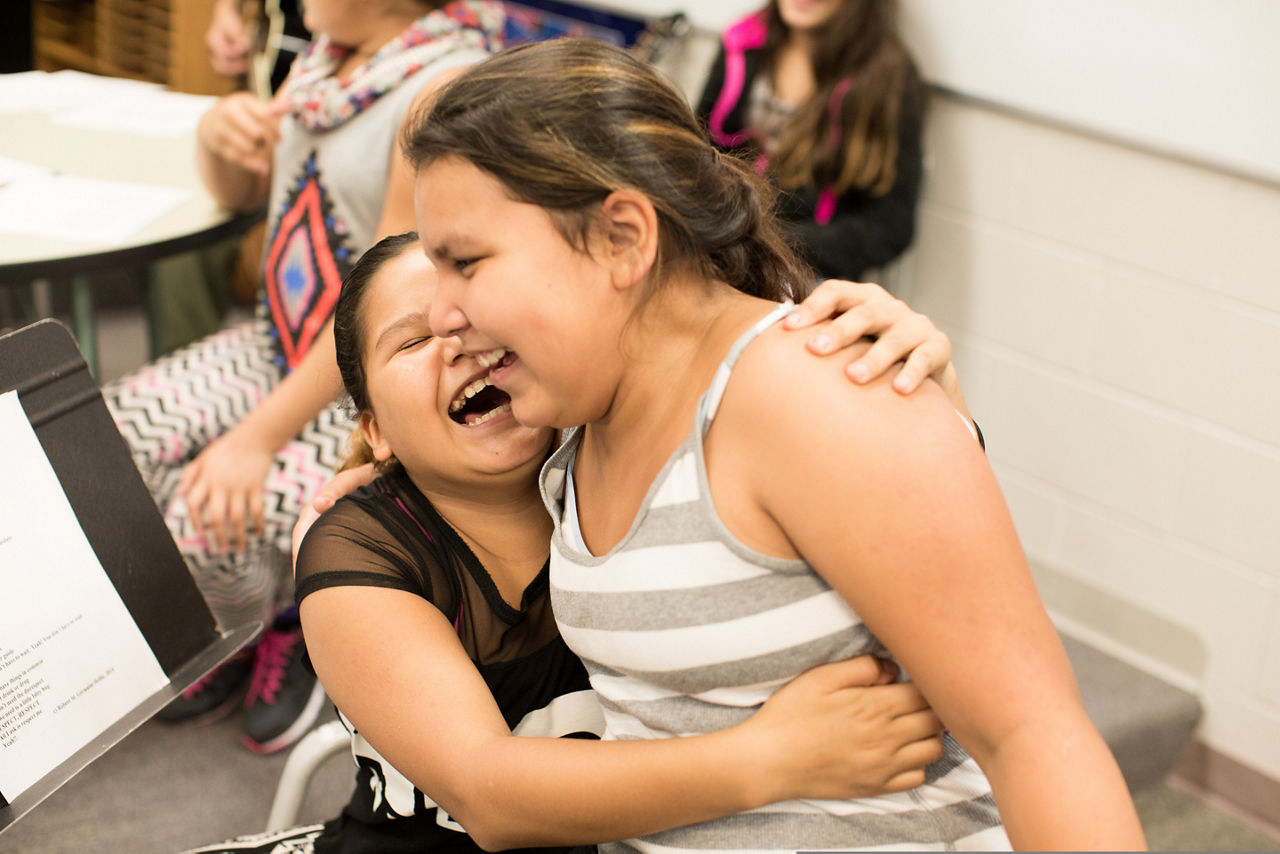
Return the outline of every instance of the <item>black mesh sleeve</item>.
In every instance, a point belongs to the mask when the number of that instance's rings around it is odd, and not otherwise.
[[[342,499],[313,525],[300,546],[295,568],[295,599],[299,604],[309,594],[320,589],[339,586],[370,586],[404,590],[431,600],[431,590],[424,564],[432,559],[400,530],[389,529],[376,504],[350,496]]]

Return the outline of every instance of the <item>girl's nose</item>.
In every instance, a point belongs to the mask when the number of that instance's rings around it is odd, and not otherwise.
[[[442,339],[459,337],[469,326],[467,318],[458,303],[451,287],[442,281],[438,289],[429,314],[429,322],[434,335]]]
[[[461,339],[455,336],[441,339],[441,352],[443,360],[446,365],[452,365],[465,355],[463,348]]]

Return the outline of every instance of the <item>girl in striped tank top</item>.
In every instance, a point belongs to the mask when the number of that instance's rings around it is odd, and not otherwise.
[[[811,277],[779,236],[765,186],[752,170],[712,149],[683,98],[648,67],[614,47],[564,39],[513,50],[476,65],[444,92],[405,140],[416,178],[418,232],[441,277],[429,320],[436,335],[458,336],[526,425],[580,425],[542,470],[544,498],[555,520],[551,567],[552,607],[566,643],[583,659],[605,710],[607,740],[655,740],[717,732],[741,720],[790,678],[815,665],[863,652],[888,652],[901,664],[955,736],[923,786],[910,792],[850,800],[799,799],[619,843],[638,850],[971,849],[1142,848],[1144,840],[1117,764],[1082,709],[1069,663],[1037,595],[999,488],[981,450],[941,390],[929,384],[908,398],[894,393],[887,377],[851,389],[836,366],[811,360],[800,337],[776,321]]]
[[[297,594],[312,662],[352,733],[352,753],[358,765],[355,790],[341,817],[324,824],[245,838],[199,850],[209,854],[235,851],[364,852],[478,851],[527,845],[566,846],[657,831],[797,796],[828,797],[899,792],[919,786],[927,764],[941,755],[940,725],[912,684],[888,684],[894,670],[867,656],[808,671],[741,725],[700,738],[624,743],[559,737],[602,733],[604,719],[584,667],[560,639],[549,602],[548,559],[552,523],[539,496],[538,471],[554,446],[554,430],[521,426],[511,416],[508,395],[482,381],[487,369],[460,352],[457,340],[431,337],[427,319],[436,279],[414,233],[385,238],[365,253],[344,281],[334,316],[337,360],[359,424],[358,460],[379,460],[380,477],[321,516],[296,550]],[[891,305],[882,316],[888,334],[919,325],[911,312]]]

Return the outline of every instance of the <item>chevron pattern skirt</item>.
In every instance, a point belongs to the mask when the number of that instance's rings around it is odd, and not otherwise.
[[[277,386],[284,373],[273,361],[268,323],[258,317],[216,333],[140,368],[103,389],[107,404],[196,581],[221,627],[225,629],[258,619],[268,625],[273,614],[292,603],[292,576],[289,559],[291,530],[302,507],[332,476],[344,453],[355,422],[343,400],[332,403],[276,454],[275,464],[264,485],[265,537],[243,554],[219,554],[204,537],[196,536],[182,499],[175,494],[181,471],[202,449],[235,426]]]

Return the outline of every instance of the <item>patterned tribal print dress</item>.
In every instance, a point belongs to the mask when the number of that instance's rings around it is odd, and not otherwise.
[[[260,306],[254,319],[216,333],[149,364],[103,389],[108,405],[197,582],[222,628],[257,620],[269,625],[273,613],[293,600],[288,556],[292,527],[303,504],[332,476],[354,424],[344,405],[335,400],[278,452],[263,493],[267,535],[248,561],[215,552],[194,532],[176,488],[181,471],[197,454],[244,419],[302,359],[332,313],[343,276],[374,239],[384,200],[391,155],[404,116],[420,90],[442,71],[482,60],[500,45],[503,19],[500,3],[472,0],[452,3],[419,19],[341,87],[326,76],[342,55],[322,38],[297,60],[283,91],[295,93],[274,154]]]

